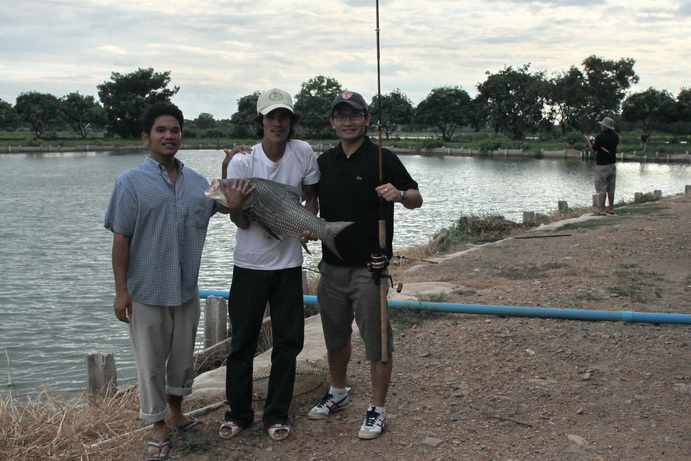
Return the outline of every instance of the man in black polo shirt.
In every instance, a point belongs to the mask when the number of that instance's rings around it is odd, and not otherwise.
[[[614,215],[614,195],[616,180],[616,153],[619,142],[619,137],[614,131],[614,121],[610,117],[606,117],[599,123],[601,133],[593,140],[586,136],[586,140],[590,149],[596,153],[596,166],[594,172],[594,176],[596,191],[599,196],[599,211],[594,216]],[[606,199],[607,199],[609,207],[605,208]]]
[[[319,265],[321,276],[318,292],[318,299],[328,356],[331,386],[322,399],[308,414],[309,419],[322,419],[349,403],[348,388],[346,388],[347,368],[351,355],[352,321],[354,317],[365,345],[366,358],[370,362],[373,392],[364,422],[358,436],[368,440],[378,437],[386,427],[385,403],[392,371],[391,353],[393,349],[391,328],[388,324],[388,357],[382,362],[380,302],[380,288],[367,266],[373,256],[380,252],[378,225],[380,217],[380,197],[384,199],[386,222],[386,258],[392,258],[391,246],[393,237],[394,203],[399,202],[407,209],[419,208],[423,201],[417,185],[397,156],[388,150],[383,150],[383,182],[379,177],[379,149],[365,134],[372,119],[364,99],[359,93],[345,92],[338,95],[332,103],[330,122],[340,140],[339,145],[323,153],[318,159],[321,175],[319,186],[320,217],[328,221],[346,221],[355,222],[336,237],[336,246],[342,259],[332,253],[326,246],[322,244],[323,258]]]

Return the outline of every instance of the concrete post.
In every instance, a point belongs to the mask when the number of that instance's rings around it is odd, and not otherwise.
[[[472,230],[473,224],[473,221],[471,217],[463,217],[462,220],[465,227],[465,229],[469,234]]]
[[[598,208],[599,208],[599,194],[594,194],[593,196],[592,194],[592,199],[593,207]]]
[[[204,347],[208,348],[220,342],[225,340],[228,334],[227,317],[227,305],[224,297],[209,296],[206,301],[204,313],[205,317]]]
[[[567,201],[558,201],[558,209],[560,213],[564,214],[568,212],[568,210],[569,210]]]
[[[691,193],[691,185],[686,185],[685,188],[685,192],[686,194]]]
[[[662,197],[662,191],[660,190],[654,190],[653,194],[655,198],[656,197]]]
[[[535,226],[536,224],[536,219],[535,212],[524,211],[523,214],[523,223],[526,225],[531,226]]]
[[[641,192],[635,192],[634,195],[634,201],[637,202],[641,201],[643,197],[643,193]]]
[[[112,353],[107,353],[94,352],[87,354],[86,361],[87,383],[87,391],[89,395],[105,397],[114,394],[117,389],[117,381],[115,363]]]

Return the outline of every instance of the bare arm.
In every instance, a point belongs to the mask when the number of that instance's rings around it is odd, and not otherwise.
[[[593,143],[589,136],[584,135],[584,139],[585,138],[587,143],[590,150],[593,150]]]
[[[403,199],[401,191],[396,189],[392,184],[388,183],[375,188],[376,192],[387,201],[396,202],[400,202],[406,209],[413,209],[421,207],[423,202],[423,199],[418,189],[409,189],[405,191],[407,194],[407,198]]]
[[[112,263],[115,282],[115,290],[114,311],[117,318],[122,322],[129,323],[129,319],[132,314],[132,300],[127,288],[127,271],[129,260],[129,248],[131,238],[122,234],[114,233],[112,252]]]
[[[303,197],[305,201],[305,208],[316,215],[317,215],[319,211],[318,193],[318,183],[313,185],[303,185]],[[314,241],[318,240],[317,236],[313,233],[307,230],[303,232],[302,242],[306,242],[310,240]]]
[[[222,162],[222,168],[221,179],[227,179],[227,169],[232,157],[238,153],[248,154],[252,152],[252,147],[245,145],[239,145],[231,149],[223,149],[225,156]]]
[[[242,229],[246,229],[250,226],[250,222],[246,215],[245,215],[243,211],[236,211],[230,210],[230,219],[238,228]]]
[[[305,207],[311,212],[316,215],[318,214],[319,210],[319,205],[317,193],[318,189],[318,184],[312,185],[302,185],[303,197],[305,201]]]

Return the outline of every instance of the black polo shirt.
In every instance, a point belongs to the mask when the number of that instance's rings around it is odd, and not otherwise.
[[[596,165],[603,165],[614,164],[616,161],[616,157],[617,147],[619,143],[619,136],[614,131],[607,129],[596,137],[595,141],[593,144],[593,150],[596,151]]]
[[[342,231],[335,239],[336,246],[343,259],[338,258],[322,243],[323,259],[330,264],[345,266],[365,266],[371,259],[371,254],[379,254],[378,224],[381,216],[380,201],[375,189],[380,183],[379,178],[378,147],[367,136],[362,145],[349,158],[344,154],[341,144],[325,152],[318,157],[320,172],[319,192],[320,216],[328,221],[351,221],[355,223]],[[412,178],[398,157],[388,149],[382,149],[384,183],[392,183],[398,190],[418,189],[418,185]],[[386,221],[387,244],[386,255],[391,260],[394,222],[393,202],[384,202],[384,214]]]

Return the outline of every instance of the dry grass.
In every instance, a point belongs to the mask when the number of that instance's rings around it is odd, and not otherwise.
[[[142,446],[141,439],[134,437],[126,437],[116,443],[105,444],[98,447],[90,448],[94,444],[139,428],[143,424],[138,419],[138,402],[136,393],[130,389],[105,399],[92,399],[88,402],[82,399],[74,399],[66,401],[59,395],[52,395],[45,390],[35,397],[24,397],[0,396],[0,451],[2,458],[14,461],[33,460],[101,460],[108,461],[122,459],[117,456],[126,451],[124,446],[137,444]]]
[[[143,460],[147,438],[150,434],[149,430],[140,430],[148,424],[138,419],[139,404],[136,386],[118,391],[113,397],[99,398],[76,398],[69,400],[45,390],[35,397],[24,397],[0,396],[0,459],[15,461],[63,461],[67,460],[130,461],[133,453],[141,452]],[[294,395],[300,395],[325,385],[327,372],[323,365],[311,363],[299,363]],[[203,451],[205,447],[196,446],[198,441],[187,440],[185,434],[175,435],[174,445],[181,450]],[[255,385],[257,393],[265,395],[269,371],[268,367],[255,373]]]

